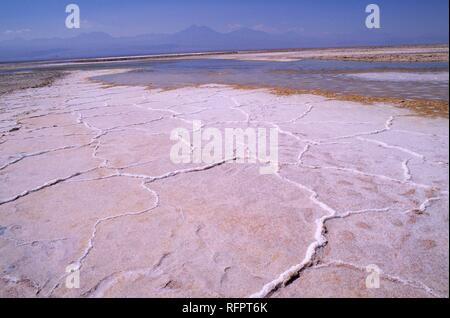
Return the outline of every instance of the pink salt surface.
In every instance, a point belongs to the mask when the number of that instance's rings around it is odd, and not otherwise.
[[[0,97],[0,296],[11,297],[268,297],[449,297],[448,157],[448,119],[422,117],[387,104],[365,105],[310,95],[276,96],[264,90],[240,90],[218,85],[162,91],[136,87],[104,87],[88,79],[109,71],[76,71],[49,87],[19,91]],[[192,130],[192,120],[200,120],[207,127],[259,127],[276,128],[279,133],[280,170],[274,175],[260,175],[258,165],[233,163],[199,164],[173,164],[169,158],[171,129],[181,127]],[[366,289],[366,265],[375,264],[382,270],[379,289]],[[73,263],[80,271],[80,289],[66,289],[66,267]]]

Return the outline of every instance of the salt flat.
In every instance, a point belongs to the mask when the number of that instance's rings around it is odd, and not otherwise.
[[[277,96],[264,89],[235,89],[221,84],[165,90],[134,86],[105,86],[88,79],[110,71],[74,71],[51,86],[17,91],[0,97],[0,296],[57,297],[441,297],[449,296],[448,137],[449,122],[447,118],[419,116],[411,111],[388,104],[364,104],[311,95]],[[279,133],[279,172],[262,176],[256,164],[232,162],[175,164],[169,159],[171,130],[178,127],[192,129],[193,120],[200,120],[207,127],[275,127]],[[367,268],[375,264],[381,271],[379,288],[366,288]],[[80,273],[80,288],[66,288],[67,266],[72,264]]]

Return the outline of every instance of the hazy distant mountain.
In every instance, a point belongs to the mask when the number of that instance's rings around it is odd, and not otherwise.
[[[426,37],[411,39],[397,38],[381,33],[371,33],[365,32],[360,34],[346,35],[326,35],[318,37],[308,37],[297,33],[291,32],[280,34],[271,34],[246,28],[226,33],[217,32],[207,27],[195,25],[176,33],[170,34],[149,34],[127,37],[114,37],[103,32],[86,33],[70,38],[55,38],[28,40],[17,39],[0,42],[0,61],[38,60],[49,59],[57,59],[148,54],[203,51],[290,48],[360,45],[406,44],[448,42],[447,39],[442,39]]]

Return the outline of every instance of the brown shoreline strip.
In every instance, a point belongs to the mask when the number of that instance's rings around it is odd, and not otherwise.
[[[429,117],[440,117],[449,118],[449,101],[443,100],[417,99],[405,99],[393,97],[373,96],[367,96],[352,94],[342,94],[334,92],[321,90],[308,90],[294,89],[282,87],[266,87],[246,85],[230,85],[236,89],[267,89],[272,93],[276,95],[285,96],[300,94],[308,94],[324,96],[331,99],[356,102],[367,104],[382,103],[389,103],[401,108],[406,108],[411,110],[422,116]]]
[[[318,95],[332,99],[345,101],[358,102],[365,104],[384,103],[388,103],[401,108],[409,109],[421,116],[435,118],[449,118],[449,100],[417,99],[410,99],[386,96],[368,96],[353,94],[346,94],[316,89],[309,90],[305,89],[297,89],[282,87],[264,86],[240,84],[223,84],[236,89],[246,90],[265,89],[276,95],[283,96],[307,94]],[[188,87],[200,87],[208,84],[193,84],[191,85],[187,85],[171,87],[165,87],[147,86],[148,90],[156,89],[160,89],[164,91],[168,91]],[[129,85],[116,84],[92,78],[89,80],[103,86],[101,88],[120,87],[128,86]]]
[[[62,77],[66,73],[59,71],[34,71],[32,72],[16,73],[12,73],[0,74],[0,96],[18,90],[26,89],[31,88],[38,88],[47,86],[51,86],[55,80]]]

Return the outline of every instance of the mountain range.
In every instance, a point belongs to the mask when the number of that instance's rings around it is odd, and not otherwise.
[[[290,32],[278,34],[268,33],[247,28],[243,28],[225,33],[218,32],[208,27],[194,25],[182,31],[170,34],[146,34],[137,36],[119,37],[114,37],[106,33],[99,32],[85,33],[69,38],[24,39],[18,38],[0,42],[0,61],[5,62],[29,60],[40,60],[63,59],[131,55],[137,55],[188,52],[264,49],[306,48],[319,47],[330,47],[368,45],[419,44],[432,43],[447,43],[449,39],[441,39],[428,36],[409,38],[400,38],[379,32],[362,32],[358,34],[346,34],[340,35],[326,34],[318,36],[306,36],[300,33]]]

